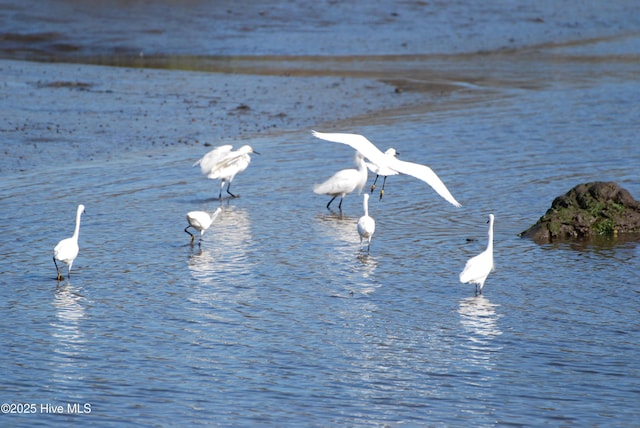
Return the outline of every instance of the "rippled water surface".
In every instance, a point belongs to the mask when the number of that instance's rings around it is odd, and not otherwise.
[[[362,211],[362,196],[346,196],[342,213],[325,209],[328,197],[313,194],[311,187],[340,169],[352,167],[353,151],[348,147],[314,139],[306,128],[236,138],[235,144],[251,144],[257,151],[248,170],[237,176],[232,187],[239,199],[217,201],[218,183],[205,179],[191,164],[211,147],[183,144],[97,160],[67,162],[61,151],[35,169],[6,172],[0,182],[0,278],[2,397],[5,403],[37,403],[37,414],[3,415],[3,424],[14,426],[64,426],[74,423],[108,426],[274,425],[281,426],[535,426],[630,426],[638,423],[640,391],[640,248],[636,242],[602,240],[593,243],[541,245],[516,237],[542,215],[554,198],[582,181],[613,180],[639,198],[638,167],[640,159],[637,61],[620,61],[609,65],[550,61],[521,68],[512,85],[469,83],[471,96],[455,95],[406,109],[339,122],[313,124],[323,131],[358,131],[384,149],[393,145],[404,159],[429,164],[464,207],[451,207],[422,182],[401,175],[388,178],[384,198],[371,197],[370,210],[377,227],[369,254],[361,252],[355,224]],[[457,277],[467,259],[486,247],[486,216],[495,213],[495,272],[489,276],[482,296],[474,296],[473,286],[460,284]],[[80,251],[70,278],[57,284],[51,254],[57,241],[72,234],[75,209],[80,202],[86,206],[80,233]],[[184,214],[194,209],[213,210],[220,205],[223,210],[199,246],[189,244]],[[50,415],[40,411],[41,404],[90,403],[90,415]],[[5,152],[21,140],[0,143]],[[151,125],[141,135],[157,138]],[[63,94],[77,94],[78,88],[61,88]],[[183,83],[185,72],[173,71]]]

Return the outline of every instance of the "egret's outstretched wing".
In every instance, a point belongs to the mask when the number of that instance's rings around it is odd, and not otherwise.
[[[400,173],[409,175],[419,179],[427,183],[441,196],[456,207],[462,206],[451,194],[444,184],[440,179],[429,167],[411,162],[402,161],[392,156],[388,156],[379,150],[376,146],[363,136],[358,134],[340,133],[321,133],[316,131],[312,131],[313,135],[318,138],[329,141],[345,144],[350,146],[359,152],[379,168],[388,168],[396,171]]]
[[[434,173],[432,169],[426,166],[393,158],[389,160],[391,169],[392,168],[403,174],[410,175],[430,185],[439,195],[452,204],[457,207],[461,207],[461,205],[452,195],[440,178]]]
[[[385,159],[386,157],[384,153],[379,150],[376,146],[363,136],[358,134],[342,133],[321,133],[316,131],[312,131],[312,134],[316,137],[324,140],[348,145],[359,152],[372,163],[379,165],[384,165],[387,163]]]
[[[213,169],[218,168],[219,163],[225,160],[229,153],[232,149],[232,145],[224,145],[215,148],[206,154],[200,159],[193,164],[192,166],[200,165],[202,174],[209,174]]]
[[[247,163],[250,163],[251,158],[248,154],[237,151],[235,151],[228,154],[226,158],[222,159],[217,166],[216,170],[222,170],[233,166],[242,159],[246,159]]]

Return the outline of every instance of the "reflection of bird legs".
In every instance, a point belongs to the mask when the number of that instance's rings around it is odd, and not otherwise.
[[[57,265],[57,263],[54,255],[53,260],[56,267],[57,273],[57,278],[55,278],[59,281],[61,281],[63,278]]]
[[[191,243],[192,245],[194,241],[194,237],[195,238],[193,234],[187,230],[189,228],[193,226],[189,225],[186,227],[185,227],[184,231],[190,235],[191,237]]]

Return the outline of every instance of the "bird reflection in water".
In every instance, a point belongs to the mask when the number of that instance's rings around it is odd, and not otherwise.
[[[206,318],[223,320],[227,316],[223,313],[214,309],[239,300],[248,301],[255,299],[255,290],[246,286],[247,275],[251,275],[254,266],[248,254],[248,249],[252,242],[251,221],[245,209],[226,205],[221,211],[210,231],[210,238],[203,243],[202,247],[192,247],[192,251],[187,261],[188,267],[197,284],[192,288],[192,295],[189,299],[194,305],[194,309],[203,314]]]
[[[380,284],[375,280],[374,273],[378,265],[378,262],[376,258],[367,253],[357,255],[357,259],[359,264],[354,267],[354,271],[360,275],[360,280],[356,281],[357,289],[352,291],[367,295],[373,293],[380,287]]]
[[[326,236],[336,241],[348,244],[347,248],[342,245],[334,247],[330,254],[338,256],[342,259],[345,254],[353,254],[353,250],[358,250],[357,244],[360,242],[357,230],[357,225],[358,217],[345,215],[341,212],[337,213],[320,214],[316,216],[316,222],[322,229],[321,236]]]
[[[498,305],[492,303],[482,295],[465,298],[460,301],[458,312],[460,315],[460,321],[469,342],[467,347],[473,355],[467,360],[474,364],[487,365],[492,365],[490,361],[494,352],[499,351],[502,347],[493,343],[494,339],[502,334],[497,322],[500,317],[496,312]]]
[[[252,241],[251,222],[246,210],[232,206],[223,207],[209,233],[210,237],[204,246],[193,253],[189,260],[189,268],[196,279],[201,280],[214,273],[228,272],[237,275],[247,274],[251,271],[248,255],[248,248]]]
[[[335,242],[327,244],[331,250],[323,253],[324,260],[333,268],[325,273],[328,283],[344,284],[344,289],[337,292],[334,296],[339,297],[351,297],[357,294],[369,295],[379,288],[380,284],[376,282],[374,273],[378,265],[378,259],[367,252],[360,251],[360,240],[357,229],[358,217],[347,216],[342,213],[329,213],[316,216],[316,224],[321,230],[319,235],[327,237]],[[340,265],[349,271],[348,275],[338,274],[332,279],[333,274],[340,271]],[[347,294],[344,294],[345,289]]]
[[[53,302],[56,312],[56,319],[50,323],[53,328],[52,336],[55,341],[54,351],[51,355],[54,371],[52,375],[52,382],[67,386],[84,378],[83,366],[81,358],[88,352],[86,337],[82,330],[82,322],[85,317],[85,297],[80,294],[79,290],[74,287],[67,281],[57,286]]]
[[[83,335],[80,329],[80,321],[84,318],[85,314],[83,305],[84,297],[67,281],[56,288],[53,304],[56,309],[56,322],[51,324],[56,328],[54,336],[59,339],[67,345],[72,345],[83,342]]]

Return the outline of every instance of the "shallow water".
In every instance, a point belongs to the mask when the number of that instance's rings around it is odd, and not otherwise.
[[[545,212],[553,198],[581,182],[612,179],[638,197],[638,61],[586,61],[581,52],[544,51],[529,63],[523,54],[518,60],[445,58],[436,69],[458,64],[456,76],[485,76],[484,80],[461,80],[464,90],[431,95],[418,105],[311,124],[323,131],[358,131],[384,149],[393,145],[404,159],[429,164],[464,207],[451,207],[423,183],[404,176],[389,177],[382,202],[373,194],[369,211],[378,224],[369,255],[361,252],[355,224],[361,213],[361,196],[346,196],[342,214],[324,209],[329,198],[313,194],[312,185],[353,164],[351,148],[314,139],[301,118],[282,130],[235,137],[234,144],[250,144],[261,153],[232,184],[240,198],[217,202],[218,184],[202,177],[192,163],[211,148],[198,144],[152,144],[148,141],[171,141],[191,116],[174,107],[170,94],[197,89],[193,74],[177,71],[158,74],[133,72],[122,86],[176,80],[151,97],[121,90],[112,98],[74,88],[59,88],[81,114],[65,114],[65,108],[21,106],[27,123],[73,124],[75,144],[94,158],[73,158],[40,140],[50,161],[28,156],[17,170],[6,167],[0,186],[0,242],[2,366],[4,403],[37,403],[36,414],[3,415],[11,426],[65,426],[73,422],[98,426],[272,425],[285,426],[370,425],[487,426],[571,425],[626,426],[637,424],[640,393],[640,246],[623,240],[540,246],[516,236]],[[457,282],[465,260],[485,249],[487,213],[495,213],[495,272],[488,277],[483,296],[474,296],[473,287]],[[58,240],[71,235],[76,204],[86,204],[80,235],[80,251],[70,279],[57,283],[50,252]],[[191,246],[184,231],[187,210],[224,208],[200,245]],[[102,135],[114,144],[104,155],[86,140],[102,116],[114,119]],[[90,415],[50,415],[41,409],[44,404],[90,403]],[[10,128],[1,149],[34,143],[42,128],[18,132]],[[93,83],[119,71],[91,67]],[[167,109],[175,113],[176,126],[162,124]],[[368,83],[343,84],[362,95]],[[142,123],[132,130],[128,115]],[[24,92],[41,93],[28,84]],[[117,149],[131,147],[124,157]],[[143,98],[144,108],[133,108]]]
[[[466,130],[476,138],[455,145],[436,136],[429,145],[430,162],[466,207],[451,208],[421,183],[402,177],[389,178],[383,201],[372,199],[371,212],[378,224],[370,255],[359,252],[355,223],[360,213],[360,197],[347,196],[342,217],[325,209],[326,198],[311,193],[311,185],[351,159],[347,149],[316,142],[307,133],[248,141],[261,152],[233,186],[242,197],[222,203],[223,210],[200,246],[189,246],[183,214],[192,209],[215,209],[217,185],[202,178],[189,164],[202,153],[181,147],[160,158],[141,157],[102,165],[73,166],[4,179],[0,194],[7,216],[2,227],[3,283],[5,395],[15,402],[92,403],[91,423],[192,424],[366,425],[388,423],[463,425],[570,423],[587,424],[628,424],[637,419],[639,323],[638,246],[634,243],[574,249],[567,245],[539,246],[515,236],[542,212],[544,201],[573,183],[611,171],[596,152],[573,163],[565,159],[582,146],[571,143],[533,168],[526,144],[517,144],[507,153],[497,132],[482,126],[485,111],[466,114]],[[472,287],[457,283],[457,275],[466,260],[485,246],[485,213],[496,213],[496,272],[488,278],[484,296],[474,297]],[[81,251],[71,278],[57,285],[49,253],[57,240],[71,233],[74,207],[79,201],[87,206],[80,235]],[[397,140],[400,152],[418,157],[422,122],[410,120],[362,129],[379,140]],[[636,163],[619,160],[612,178],[638,194],[633,178]],[[461,130],[457,118],[431,119],[430,128]],[[61,419],[22,416],[17,422],[55,424]],[[499,120],[506,130],[515,126],[510,115]],[[534,139],[535,122],[521,131]],[[602,151],[615,154],[616,148],[602,144]]]

